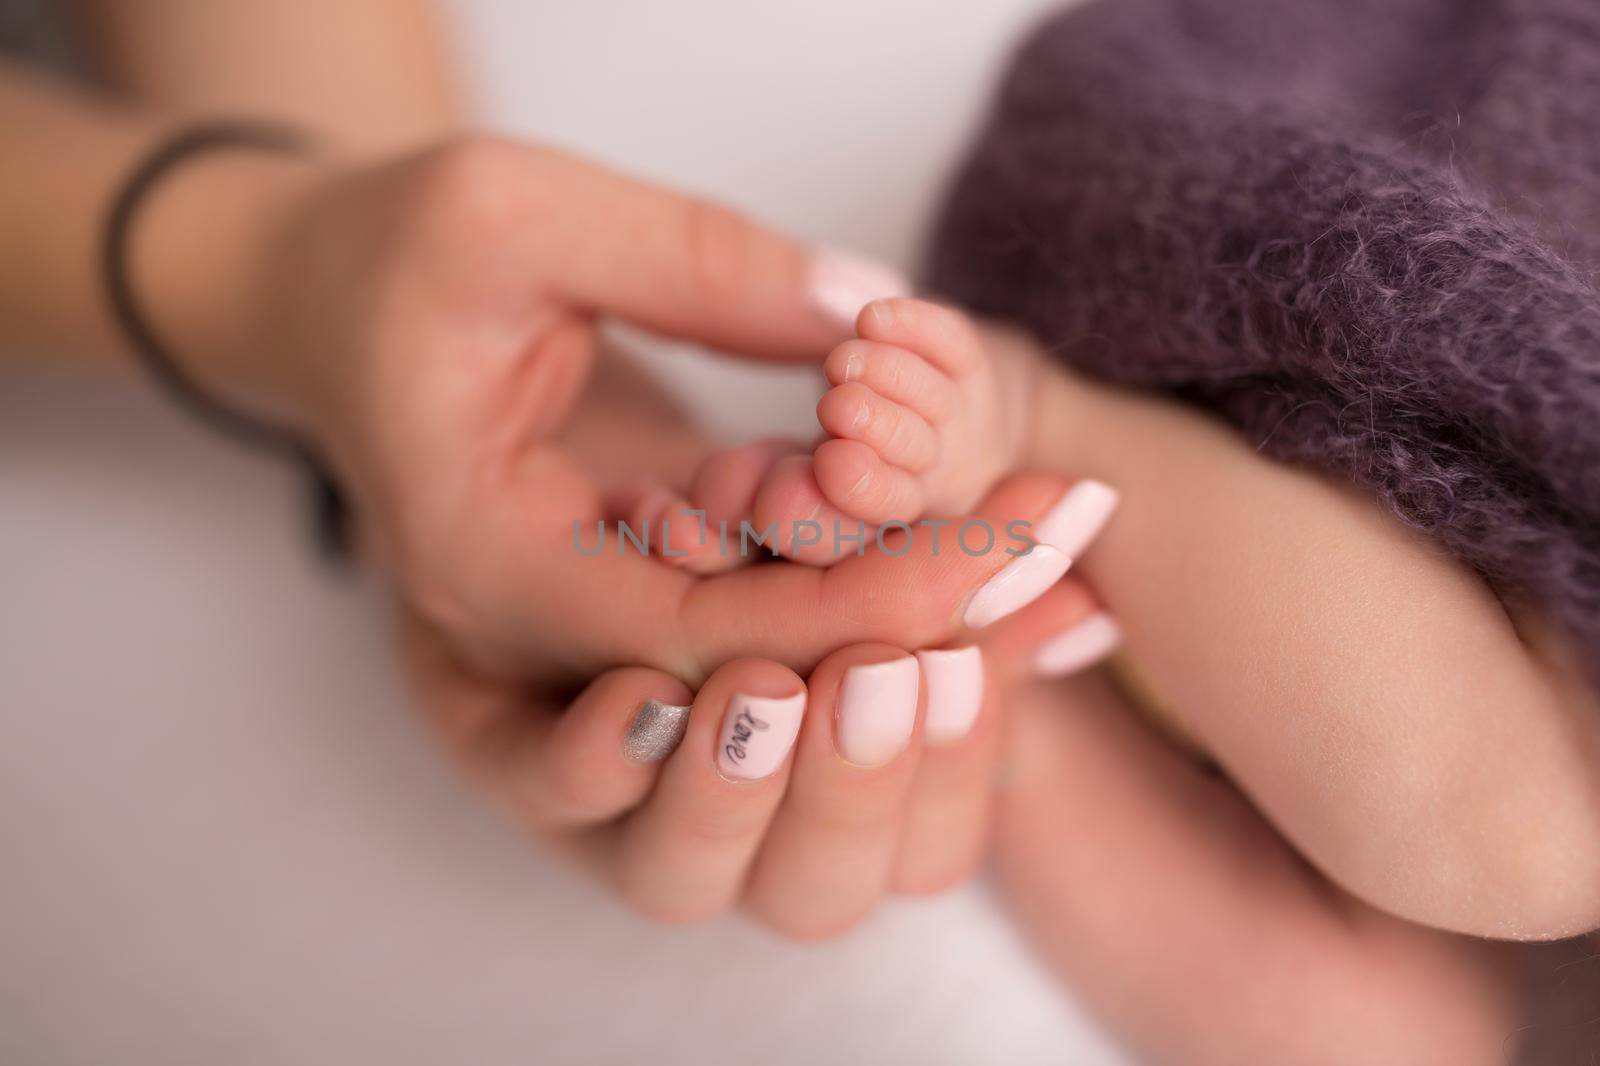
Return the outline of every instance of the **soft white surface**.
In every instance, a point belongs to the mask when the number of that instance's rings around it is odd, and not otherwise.
[[[370,588],[324,575],[302,550],[295,485],[283,470],[215,443],[150,398],[109,386],[3,383],[0,399],[0,1063],[62,1064],[807,1063],[1112,1063],[1112,1056],[1031,962],[981,888],[889,908],[853,938],[819,948],[784,945],[734,919],[696,930],[653,929],[537,855],[456,784],[408,712],[390,672],[381,599]],[[1031,0],[936,6],[909,2],[506,2],[461,4],[488,111],[503,127],[552,139],[741,205],[804,232],[907,262],[917,228],[1007,41],[1038,5]],[[736,374],[730,386],[763,426],[781,416],[803,426],[810,383]]]

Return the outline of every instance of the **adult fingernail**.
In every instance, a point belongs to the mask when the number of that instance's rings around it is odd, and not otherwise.
[[[651,699],[644,702],[638,709],[623,740],[624,756],[637,763],[652,763],[665,759],[679,746],[686,731],[691,707],[671,704],[660,700]]]
[[[1104,612],[1099,611],[1047,641],[1034,652],[1033,663],[1036,673],[1043,677],[1062,677],[1078,672],[1104,659],[1122,642],[1122,631],[1114,619]]]
[[[736,694],[730,699],[722,726],[718,759],[720,771],[727,777],[744,780],[756,780],[768,776],[782,765],[795,741],[805,710],[806,694],[802,692],[790,697],[772,698]]]
[[[813,253],[810,268],[809,287],[811,300],[816,309],[830,320],[847,329],[853,329],[857,317],[863,307],[876,299],[907,295],[911,292],[911,285],[898,271],[861,256],[836,249],[822,248]]]
[[[1028,552],[1015,558],[985,583],[972,598],[963,615],[964,624],[971,628],[982,628],[1028,605],[1054,585],[1070,568],[1072,560],[1061,552],[1047,545],[1035,544]]]
[[[922,650],[916,653],[928,693],[928,702],[924,725],[924,735],[929,744],[949,744],[964,738],[973,728],[982,705],[984,685],[982,652],[976,645],[955,649]]]
[[[1086,479],[1073,486],[1049,512],[1035,525],[1034,536],[1039,543],[1052,546],[1072,559],[1077,559],[1102,530],[1118,505],[1119,495],[1116,490],[1098,480]]]
[[[1026,606],[1051,587],[1071,566],[1074,559],[1098,534],[1116,508],[1119,498],[1115,490],[1098,481],[1084,480],[1073,486],[1046,513],[1033,528],[1035,546],[1026,554],[1016,558],[987,582],[970,601],[963,620],[969,628],[982,628]]]
[[[919,686],[919,667],[916,658],[906,657],[851,667],[845,671],[839,697],[837,726],[840,755],[849,763],[870,767],[885,764],[901,753],[909,743],[915,724]]]

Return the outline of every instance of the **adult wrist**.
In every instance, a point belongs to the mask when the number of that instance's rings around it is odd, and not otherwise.
[[[289,342],[283,305],[284,265],[294,221],[310,194],[329,175],[328,163],[308,156],[238,149],[212,151],[174,168],[146,195],[130,237],[127,270],[142,311],[169,354],[202,389],[290,428],[308,433],[314,383]]]

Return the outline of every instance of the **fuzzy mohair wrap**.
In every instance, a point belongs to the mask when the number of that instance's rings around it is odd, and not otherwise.
[[[1028,327],[1051,351],[1094,377],[1171,392],[1222,415],[1271,457],[1321,468],[1355,483],[1487,577],[1505,597],[1533,598],[1572,633],[1595,678],[1600,678],[1600,61],[1600,0],[1101,0],[1052,17],[1024,45],[934,227],[929,286],[978,311]]]

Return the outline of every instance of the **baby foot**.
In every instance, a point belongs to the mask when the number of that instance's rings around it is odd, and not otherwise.
[[[818,419],[829,438],[814,453],[815,477],[824,498],[844,515],[870,523],[914,520],[924,515],[961,515],[971,510],[1019,459],[1028,429],[1028,366],[982,332],[971,319],[956,310],[925,301],[907,298],[881,300],[867,306],[858,318],[858,337],[835,348],[823,366],[832,388],[818,404]]]
[[[971,511],[1021,456],[1031,428],[1030,403],[1033,358],[956,310],[909,297],[869,303],[857,320],[858,337],[835,348],[823,366],[831,388],[818,403],[818,418],[827,436],[810,454],[794,445],[774,441],[718,453],[703,465],[686,497],[666,492],[651,494],[635,511],[640,521],[670,519],[671,537],[659,539],[665,560],[701,573],[731,568],[772,550],[797,561],[824,565],[873,541],[877,527],[893,521],[912,523],[925,516],[957,516]],[[759,542],[741,534],[745,526],[766,538]]]
[[[810,455],[786,457],[774,463],[755,494],[754,519],[762,527],[777,527],[780,553],[799,561],[824,565],[858,548],[861,528],[870,542],[876,527],[895,521],[911,524],[924,517],[967,514],[1019,460],[1031,430],[1030,394],[1034,363],[1024,348],[983,330],[959,311],[910,297],[869,303],[857,319],[858,338],[842,344],[828,356],[823,369],[832,387],[818,403],[818,416],[827,437]]]

